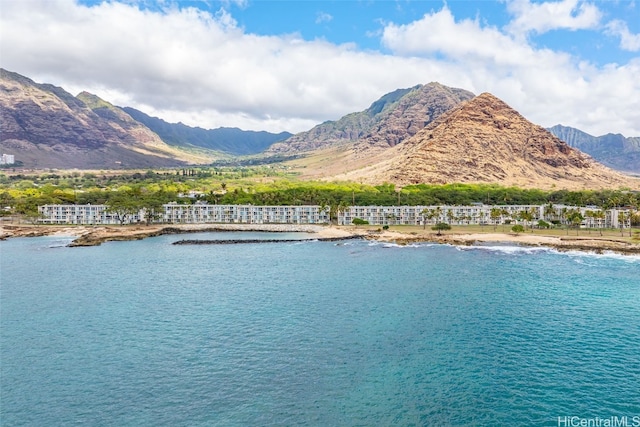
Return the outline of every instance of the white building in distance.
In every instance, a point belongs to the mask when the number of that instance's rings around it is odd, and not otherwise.
[[[11,154],[5,154],[3,153],[0,157],[0,165],[8,165],[15,164],[15,156]]]

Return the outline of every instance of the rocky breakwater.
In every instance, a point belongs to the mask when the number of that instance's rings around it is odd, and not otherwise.
[[[308,225],[254,224],[195,224],[191,225],[181,225],[163,226],[153,225],[149,226],[121,227],[99,227],[95,229],[91,229],[74,240],[69,246],[73,247],[96,246],[108,241],[129,241],[164,235],[200,232],[223,232],[246,231],[273,232],[295,232],[318,233],[325,228],[321,226]]]
[[[363,236],[354,235],[341,237],[325,237],[298,239],[224,239],[212,240],[190,239],[186,239],[174,242],[173,245],[214,245],[237,244],[251,244],[274,243],[294,243],[312,241],[322,241],[329,242],[356,239],[361,239]]]

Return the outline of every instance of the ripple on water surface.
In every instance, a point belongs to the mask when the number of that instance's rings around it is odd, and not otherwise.
[[[16,239],[0,243],[2,269],[0,327],[2,425],[468,425],[557,425],[557,416],[603,417],[640,415],[640,316],[639,261],[631,257],[556,252],[548,249],[506,246],[468,247],[422,244],[401,247],[357,241],[195,246],[174,246],[170,243],[185,236],[164,236],[135,242],[113,242],[90,248],[61,248],[62,238]]]

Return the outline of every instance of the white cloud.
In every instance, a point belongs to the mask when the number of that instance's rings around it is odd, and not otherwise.
[[[533,47],[527,41],[475,20],[457,21],[446,8],[403,26],[388,23],[382,30],[381,41],[393,54],[356,50],[355,45],[336,45],[323,40],[305,41],[298,35],[260,36],[246,32],[226,10],[213,15],[194,9],[168,8],[162,11],[141,10],[135,6],[112,2],[91,7],[81,6],[70,0],[32,0],[28,2],[3,2],[0,17],[0,36],[1,66],[36,80],[61,86],[75,94],[81,90],[92,92],[117,105],[134,107],[167,120],[208,128],[224,126],[273,131],[303,131],[322,121],[337,119],[347,113],[363,110],[382,95],[395,89],[436,81],[478,93],[488,91],[503,99],[533,122],[546,126],[562,123],[595,134],[615,131],[640,137],[640,59],[625,64],[600,67],[579,61],[567,54]]]
[[[620,37],[620,47],[625,50],[635,52],[640,51],[640,34],[633,34],[630,32],[626,23],[620,20],[613,20],[606,25],[608,34],[615,36]]]
[[[245,118],[236,126],[256,125],[263,121],[275,128],[282,119],[282,124],[304,126],[362,106],[368,99],[375,100],[375,87],[385,80],[383,70],[370,69],[364,82],[341,87],[341,82],[353,80],[361,73],[355,65],[362,57],[349,46],[336,46],[321,40],[307,42],[294,35],[275,37],[246,34],[226,10],[213,15],[194,9],[171,9],[162,13],[145,10],[119,3],[105,3],[91,8],[79,6],[68,0],[53,2],[46,1],[10,2],[3,6],[2,23],[2,66],[37,80],[112,95],[110,101],[123,105],[152,107],[155,111],[180,112],[184,116],[201,118],[201,126],[230,126],[222,117]],[[366,84],[378,80],[373,88]],[[203,115],[203,111],[219,113]],[[386,61],[381,55],[377,60]]]
[[[315,23],[318,24],[325,23],[329,22],[333,20],[333,16],[327,13],[323,12],[319,12],[316,17]]]
[[[602,14],[596,5],[577,0],[568,0],[533,3],[529,0],[514,0],[507,3],[507,10],[515,17],[506,28],[511,34],[522,35],[533,31],[540,34],[557,29],[579,30],[596,28],[601,20]]]
[[[478,92],[489,91],[503,99],[530,120],[544,126],[551,126],[557,123],[573,126],[594,134],[601,134],[614,131],[625,133],[629,136],[640,134],[640,79],[635,78],[640,71],[640,60],[635,60],[625,65],[612,64],[601,68],[578,60],[565,53],[535,48],[522,38],[511,35],[491,26],[484,26],[477,20],[456,20],[445,6],[441,11],[425,15],[421,20],[405,25],[387,24],[382,37],[383,44],[395,54],[413,58],[424,63],[430,63],[436,68],[450,72],[446,81]],[[464,72],[465,78],[459,78]]]
[[[441,11],[426,15],[421,20],[405,25],[388,24],[384,30],[382,37],[383,44],[395,54],[409,56],[409,55],[426,56],[436,54],[459,60],[487,62],[501,66],[534,66],[539,60],[531,47],[504,34],[495,27],[482,27],[478,21],[468,19],[456,22],[454,17],[448,8],[444,7]],[[543,55],[547,51],[540,51]]]

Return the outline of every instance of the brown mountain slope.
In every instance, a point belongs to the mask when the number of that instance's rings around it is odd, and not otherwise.
[[[321,124],[308,131],[297,134],[282,142],[274,144],[267,150],[267,154],[292,153],[306,152],[351,144],[356,140],[368,146],[384,149],[396,145],[425,127],[440,115],[466,100],[473,98],[474,94],[463,89],[453,88],[433,82],[425,85],[419,85],[406,89],[399,89],[383,96],[364,111],[349,114],[336,121],[329,121]]]
[[[87,92],[74,97],[61,88],[45,84],[39,84],[21,75],[0,69],[0,150],[13,155],[27,167],[42,168],[103,168],[175,166],[184,164],[194,158],[167,145],[153,132],[133,119],[123,111]]]
[[[473,98],[474,94],[466,90],[448,87],[438,83],[433,82],[423,86],[419,90],[410,92],[399,100],[395,107],[390,109],[385,117],[370,130],[368,134],[361,138],[358,142],[369,147],[376,146],[385,149],[394,146],[411,137],[445,113],[463,102]]]
[[[543,128],[531,123],[502,101],[490,94],[484,93],[442,115],[434,122],[403,143],[374,156],[367,166],[338,175],[333,178],[375,183],[389,182],[399,185],[423,183],[479,182],[540,188],[614,188],[622,186],[640,189],[640,181],[613,171],[601,165],[585,154],[572,148]]]

